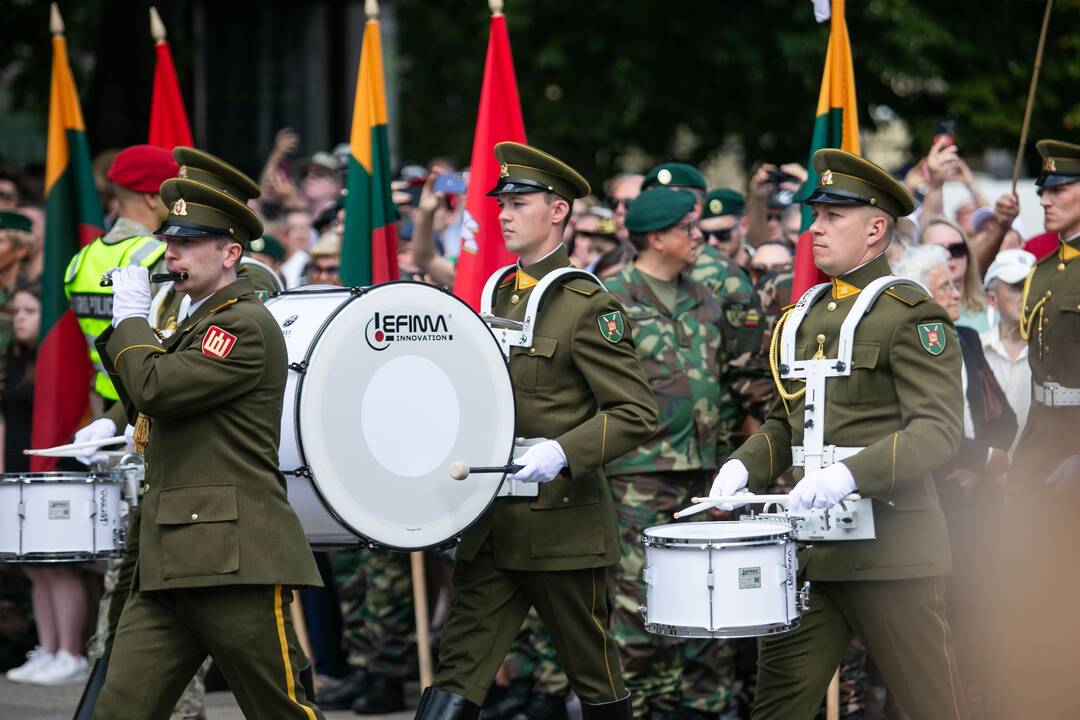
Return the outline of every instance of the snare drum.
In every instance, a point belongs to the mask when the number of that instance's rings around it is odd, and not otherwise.
[[[81,561],[120,556],[123,549],[124,534],[121,516],[123,485],[111,476],[88,473],[50,472],[46,473],[8,474],[0,476],[0,560],[7,562],[62,562]]]
[[[474,467],[507,465],[513,452],[514,398],[506,362],[488,326],[466,303],[438,288],[420,283],[396,282],[365,288],[307,287],[277,295],[266,303],[285,335],[290,365],[283,410],[279,467],[287,477],[289,498],[313,547],[365,544],[397,550],[414,550],[453,543],[491,504],[503,480],[502,474],[476,474],[460,482],[449,477],[449,464],[461,460]]]
[[[797,590],[797,561],[791,526],[783,523],[747,523],[731,522],[675,523],[648,528],[644,531],[646,603],[641,609],[647,630],[655,634],[680,637],[753,637],[789,631],[797,627],[808,590]]]

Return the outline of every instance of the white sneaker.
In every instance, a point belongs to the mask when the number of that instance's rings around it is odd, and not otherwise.
[[[77,657],[60,648],[54,656],[52,662],[41,667],[26,678],[25,682],[41,685],[55,685],[78,684],[84,683],[88,676],[88,662],[86,657],[82,656]]]
[[[6,672],[6,678],[11,681],[16,682],[26,682],[29,677],[40,668],[52,662],[54,654],[45,652],[41,646],[37,646],[27,654],[27,662],[21,666],[12,669]]]

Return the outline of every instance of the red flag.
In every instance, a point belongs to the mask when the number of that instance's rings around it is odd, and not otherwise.
[[[508,34],[504,14],[492,14],[487,53],[471,160],[469,184],[464,215],[461,253],[457,263],[454,293],[479,310],[480,293],[486,280],[497,268],[516,262],[516,257],[505,248],[498,219],[499,210],[496,199],[485,195],[498,182],[499,168],[493,153],[494,145],[502,141],[526,142],[525,132]]]
[[[151,28],[155,41],[156,63],[154,77],[148,143],[171,151],[175,146],[193,146],[194,143],[182,97],[169,44],[165,39],[165,29],[155,9],[151,8]]]

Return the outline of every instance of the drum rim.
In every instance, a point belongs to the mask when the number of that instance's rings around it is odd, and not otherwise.
[[[379,541],[360,531],[344,520],[327,501],[315,480],[304,446],[303,435],[300,431],[301,393],[308,373],[300,372],[294,391],[293,415],[294,435],[303,466],[290,474],[303,474],[310,483],[316,497],[333,519],[348,531],[354,533],[360,542],[370,547],[402,552],[410,552],[441,548],[456,545],[464,534],[489,512],[506,480],[505,473],[484,508],[470,523],[450,537],[421,546],[399,546]],[[393,285],[406,285],[430,288],[451,298],[475,316],[486,330],[495,350],[501,359],[508,378],[510,378],[509,361],[503,354],[498,341],[481,315],[462,299],[452,293],[446,286],[405,280],[396,280],[363,287],[337,288],[349,292],[350,296],[330,313],[313,336],[305,352],[303,362],[308,365],[315,350],[330,324],[345,307],[373,290]],[[511,379],[510,400],[512,415],[516,422],[516,400]],[[506,460],[507,466],[512,462],[514,447],[512,442]],[[297,291],[287,291],[274,297],[290,293],[303,294]]]
[[[799,627],[802,615],[797,615],[790,623],[769,623],[761,625],[736,626],[709,630],[700,626],[687,626],[671,625],[660,623],[644,623],[644,628],[649,632],[656,635],[674,637],[711,638],[738,638],[759,637],[778,634],[794,630]]]
[[[6,473],[0,476],[0,483],[4,482],[14,484],[58,483],[77,484],[95,484],[99,483],[112,484],[118,484],[123,481],[111,477],[111,472],[92,472],[82,473],[75,471],[48,471],[50,472],[26,473]]]
[[[775,544],[793,540],[794,527],[786,523],[776,522],[775,524],[786,529],[770,534],[758,534],[747,536],[742,540],[737,537],[712,538],[704,537],[686,538],[650,535],[649,531],[657,528],[714,524],[709,522],[700,522],[696,523],[670,523],[653,526],[643,529],[641,541],[644,545],[660,547],[668,546],[679,547],[719,548],[737,546],[745,547],[764,544]],[[734,524],[744,524],[742,520],[730,521]],[[755,525],[759,527],[765,523],[760,522]]]

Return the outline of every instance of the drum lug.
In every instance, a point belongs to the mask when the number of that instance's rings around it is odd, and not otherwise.
[[[26,518],[25,511],[25,501],[20,500],[17,506],[17,510],[19,518]]]
[[[804,581],[803,586],[796,594],[796,609],[801,613],[809,611],[810,593],[810,581]]]
[[[313,478],[312,477],[312,472],[308,466],[302,466],[292,471],[292,475],[309,479]]]
[[[302,374],[306,372],[308,365],[307,361],[299,361],[301,362],[290,363],[288,366],[289,369]]]
[[[647,621],[648,617],[648,610],[646,605],[641,604],[638,609],[643,619]]]

